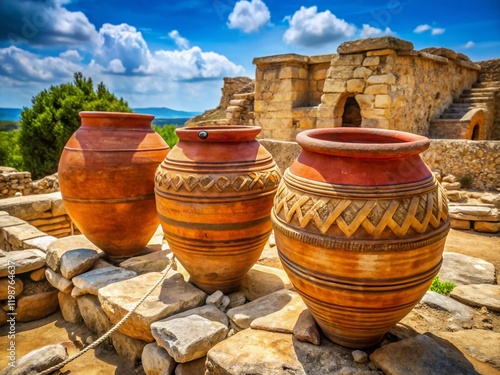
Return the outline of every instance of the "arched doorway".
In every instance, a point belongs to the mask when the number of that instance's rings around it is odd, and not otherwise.
[[[342,127],[361,127],[362,119],[360,107],[355,98],[351,96],[347,98],[345,103],[344,108],[342,119]]]
[[[474,125],[472,133],[471,140],[479,140],[480,134],[480,128],[478,124]]]

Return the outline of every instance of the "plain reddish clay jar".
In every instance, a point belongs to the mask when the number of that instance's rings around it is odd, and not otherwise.
[[[150,126],[155,116],[131,113],[103,112],[80,112],[82,124],[68,141],[63,151],[59,162],[58,173],[60,188],[66,210],[75,224],[88,239],[111,257],[127,257],[135,255],[143,251],[159,225],[156,209],[154,191],[154,180],[155,170],[168,153],[169,147],[165,142]]]
[[[376,129],[353,128],[310,129],[297,135],[297,141],[302,148],[301,154],[285,172],[276,196],[272,216],[279,256],[290,279],[327,337],[338,344],[355,348],[369,347],[380,342],[386,332],[406,315],[425,294],[442,263],[442,254],[449,225],[446,197],[438,182],[418,155],[430,146],[427,138],[408,133]]]
[[[157,208],[165,236],[173,253],[190,275],[190,281],[205,292],[212,293],[218,290],[227,293],[238,289],[244,276],[258,260],[272,230],[270,215],[274,198],[281,176],[280,172],[270,154],[255,138],[261,131],[260,127],[250,126],[206,126],[180,128],[176,130],[179,140],[158,168],[155,179]]]

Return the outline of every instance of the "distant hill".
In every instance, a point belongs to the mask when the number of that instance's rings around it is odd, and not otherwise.
[[[153,122],[156,125],[162,126],[168,124],[182,125],[189,119],[200,114],[202,112],[192,112],[175,110],[165,107],[150,107],[148,108],[135,108],[131,109],[136,113],[149,114],[156,116]],[[0,121],[12,121],[19,122],[20,118],[21,108],[0,108]]]
[[[22,110],[23,109],[17,108],[0,108],[0,121],[16,121],[16,122],[20,121],[20,114]]]

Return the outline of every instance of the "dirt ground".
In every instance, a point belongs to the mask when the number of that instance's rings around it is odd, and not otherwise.
[[[85,326],[65,322],[59,312],[42,319],[27,323],[18,323],[16,327],[16,353],[18,358],[41,346],[66,342],[70,356],[76,354],[84,345],[86,338],[92,334]],[[141,364],[134,364],[117,355],[114,350],[105,348],[97,348],[96,350],[92,350],[63,368],[61,374],[69,375],[73,374],[98,375],[105,374],[128,375],[144,374]],[[500,265],[500,234],[491,235],[483,234],[472,231],[460,231],[452,229],[447,239],[445,250],[481,258],[495,265],[497,272],[497,280],[499,279]],[[436,333],[447,330],[447,323],[448,317],[445,312],[431,309],[419,304],[403,321],[404,324],[412,327],[412,331]],[[500,314],[478,309],[470,328],[491,329],[500,333]],[[0,358],[0,369],[6,368],[8,361],[6,351],[7,346],[6,327],[0,327],[0,346],[2,354]],[[498,373],[488,366],[487,371],[481,372],[490,374]],[[482,367],[481,362],[476,365]]]

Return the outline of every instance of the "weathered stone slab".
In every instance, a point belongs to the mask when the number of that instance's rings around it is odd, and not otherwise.
[[[57,238],[49,235],[45,235],[45,236],[35,238],[24,241],[24,248],[31,248],[38,249],[46,253],[50,244],[57,240]]]
[[[334,344],[327,340],[321,346],[317,346],[295,340],[292,335],[259,330],[247,329],[232,336],[216,345],[208,352],[206,364],[208,374],[217,374],[234,375],[247,374],[300,375],[313,374],[330,375],[337,374],[342,367],[352,365],[352,350]]]
[[[206,356],[189,362],[180,363],[176,366],[175,370],[174,375],[205,375],[206,368],[205,364],[206,360]]]
[[[138,275],[135,272],[112,266],[95,269],[74,277],[72,281],[75,286],[79,288],[78,295],[89,294],[97,295],[99,290],[99,289],[111,284],[132,278]]]
[[[30,273],[30,279],[36,282],[40,281],[45,280],[45,273],[46,267],[41,267],[43,268],[40,268],[31,272]]]
[[[28,250],[24,250],[14,251],[8,252],[5,257],[0,257],[0,277],[5,277],[9,275],[14,268],[16,275],[29,272],[43,267],[45,264],[46,257],[45,253],[39,250],[35,249],[30,249]]]
[[[44,292],[22,297],[17,300],[17,304],[16,313],[17,313],[16,320],[20,322],[27,322],[39,319],[49,315],[58,309],[58,293],[57,289],[52,291]]]
[[[276,292],[277,294],[287,295],[290,299],[278,311],[256,318],[250,323],[250,327],[254,329],[269,330],[267,331],[286,333],[292,333],[295,326],[298,320],[299,315],[305,310],[307,310],[307,307],[300,296],[295,292],[285,290]],[[277,301],[277,306],[280,306],[280,301]],[[274,295],[272,294],[263,298],[267,298]]]
[[[495,269],[494,265],[481,259],[453,252],[443,252],[443,263],[438,275],[441,281],[450,281],[458,285],[483,284],[495,284]]]
[[[97,297],[93,295],[85,295],[77,298],[79,309],[86,326],[93,332],[100,336],[107,332],[112,326],[112,325],[108,317],[104,312],[101,306]],[[107,342],[111,342],[109,338]]]
[[[111,336],[113,346],[118,354],[132,362],[138,362],[141,358],[142,352],[147,343],[144,341],[132,338],[116,330]]]
[[[28,375],[37,374],[54,366],[62,362],[68,358],[67,350],[61,343],[56,345],[49,345],[35,350],[18,359],[15,367],[8,367],[1,372],[0,373],[2,375]]]
[[[479,232],[488,233],[496,233],[500,232],[500,221],[495,222],[481,221],[475,221],[474,224],[474,230]]]
[[[450,294],[450,297],[470,306],[482,307],[484,306],[491,310],[500,312],[500,285],[480,284],[474,285],[464,285],[456,287]]]
[[[320,345],[321,340],[321,336],[319,328],[314,318],[308,309],[301,312],[294,327],[292,332],[295,338],[300,341],[307,342],[311,343],[315,345]]]
[[[465,323],[470,321],[473,317],[474,313],[474,309],[459,302],[451,298],[432,291],[427,291],[423,298],[421,302],[432,308],[446,311],[452,314],[452,319],[461,325]]]
[[[241,289],[248,301],[252,301],[264,296],[283,289],[291,289],[293,286],[284,270],[255,264],[245,276],[242,282]]]
[[[497,369],[500,370],[500,352],[499,348],[500,338],[500,333],[488,330],[474,329],[464,330],[456,332],[442,332],[437,335],[449,341],[464,351],[472,357]]]
[[[67,294],[71,293],[72,289],[73,289],[73,285],[72,281],[65,278],[51,269],[46,267],[45,271],[45,275],[48,282],[55,288],[62,292]]]
[[[77,249],[75,250],[71,250],[66,252],[61,256],[60,271],[63,277],[70,279],[85,272],[93,267],[93,266],[99,257],[97,251],[88,249]]]
[[[66,322],[74,323],[77,324],[83,321],[76,299],[69,294],[60,292],[58,294],[59,307],[61,311],[63,317]]]
[[[301,311],[306,308],[297,293],[287,290],[280,290],[238,307],[229,310],[227,314],[231,321],[231,326],[237,331],[251,327],[252,322],[258,318],[271,317],[267,320],[262,318],[261,323],[256,325],[269,328],[271,325],[275,324],[275,330],[283,332],[287,332],[291,333]],[[292,315],[292,319],[285,322],[277,322],[276,320],[288,314]],[[282,315],[279,311],[283,311]]]
[[[154,340],[150,328],[151,323],[175,314],[200,306],[205,300],[206,294],[189,283],[185,282],[182,275],[174,271],[170,271],[166,278],[149,296],[120,328],[121,332],[131,337],[150,342]],[[98,295],[102,308],[115,325],[131,309],[161,277],[160,273],[151,272],[126,280],[111,284],[99,289]]]
[[[52,199],[46,195],[28,195],[30,196],[17,197],[0,200],[0,211],[6,211],[11,215],[23,220],[29,220],[38,218],[43,216],[45,212],[51,209]]]
[[[15,248],[24,248],[24,241],[35,238],[40,237],[46,236],[46,234],[42,232],[35,227],[26,223],[19,225],[3,228],[2,230],[8,241]]]
[[[8,227],[15,226],[23,224],[27,224],[26,223],[25,221],[13,216],[5,215],[1,216],[0,217],[0,228],[4,228]]]
[[[161,347],[155,342],[146,345],[143,350],[141,359],[143,368],[146,375],[170,375],[173,371],[176,366],[176,363],[172,357],[168,353],[165,349]]]
[[[9,295],[16,297],[21,294],[24,288],[24,282],[19,278],[17,277],[13,279],[5,278],[0,278],[0,300],[7,300]]]
[[[170,263],[173,256],[173,253],[169,251],[155,251],[145,255],[132,257],[120,263],[120,267],[139,273],[152,272],[160,272],[164,270]]]
[[[47,257],[46,262],[49,267],[56,272],[59,272],[60,262],[62,255],[66,252],[71,250],[82,249],[88,249],[97,251],[100,255],[103,252],[90,242],[85,236],[81,235],[75,235],[58,239],[49,245],[47,252]]]
[[[500,217],[498,209],[491,205],[450,205],[449,208],[450,217],[456,219],[464,220],[481,221],[491,221],[495,222],[500,221]]]
[[[386,374],[398,375],[417,374],[435,374],[446,375],[469,374],[479,374],[459,350],[445,341],[435,337],[431,337],[421,334],[414,337],[408,338],[392,344],[385,345],[374,351],[370,356],[371,364],[382,370]]]
[[[369,38],[346,42],[342,43],[337,49],[338,54],[350,54],[357,53],[374,50],[385,49],[390,49],[398,51],[409,51],[414,49],[413,43],[397,38],[389,36],[384,37],[376,38]]]
[[[471,223],[469,220],[465,220],[453,219],[453,217],[450,221],[450,224],[451,228],[455,229],[464,230],[469,230],[471,227]]]
[[[183,317],[176,317],[151,324],[151,331],[158,345],[166,349],[170,356],[178,363],[185,363],[205,356],[209,350],[216,344],[225,339],[229,330],[227,326],[217,321],[208,319],[199,315],[191,315]],[[217,308],[213,307],[216,310],[220,312]]]

